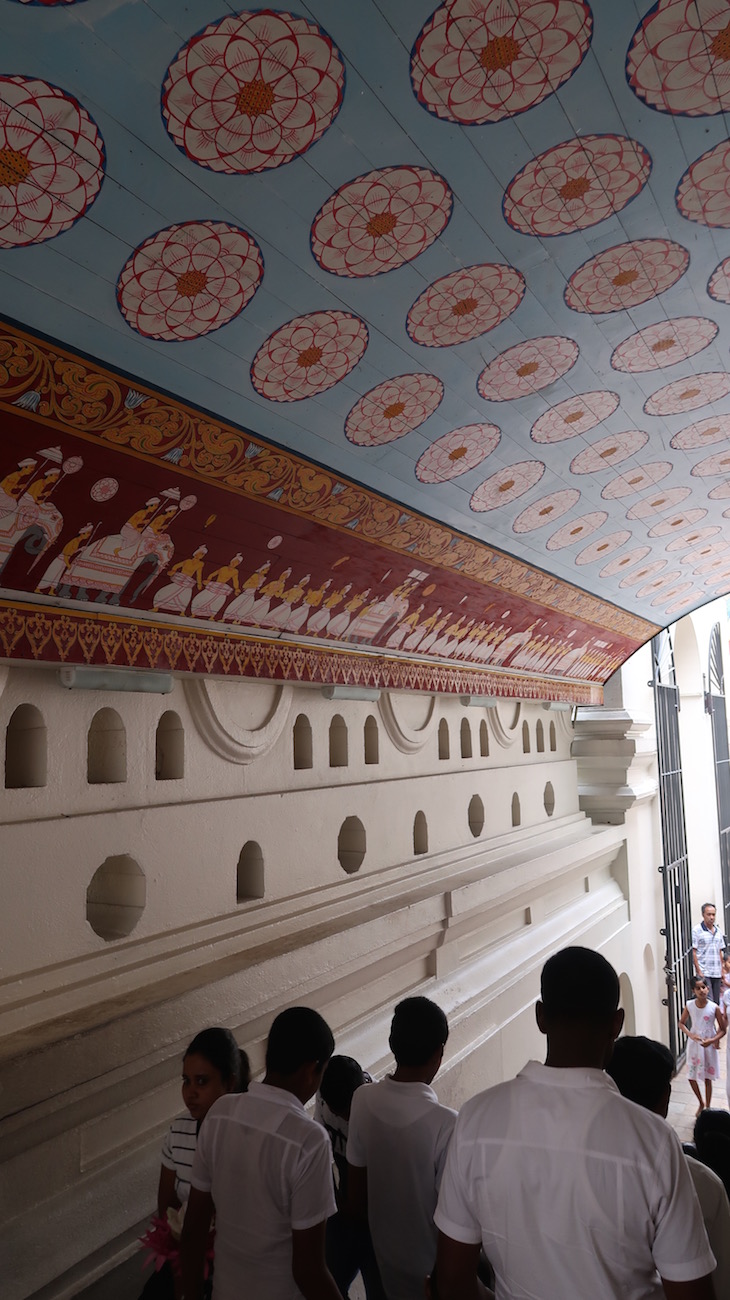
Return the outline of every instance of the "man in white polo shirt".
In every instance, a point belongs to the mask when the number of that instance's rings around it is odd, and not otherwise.
[[[696,974],[706,978],[710,987],[712,999],[717,1005],[721,1005],[722,984],[722,957],[726,948],[726,937],[716,923],[716,908],[714,903],[705,903],[702,907],[702,921],[692,929],[692,956]]]
[[[548,1042],[545,1066],[531,1060],[515,1079],[481,1093],[463,1106],[452,1140],[435,1217],[439,1229],[438,1280],[440,1300],[476,1300],[478,1254],[482,1246],[496,1274],[496,1294],[502,1300],[657,1300],[713,1300],[712,1272],[715,1267],[689,1171],[677,1137],[666,1122],[623,1099],[604,1068],[623,1023],[617,974],[601,955],[584,948],[568,948],[548,960],[543,971],[536,1019]]]
[[[251,1084],[246,1094],[229,1094],[213,1104],[200,1128],[191,1177],[191,1190],[182,1236],[183,1300],[201,1300],[205,1252],[213,1212],[216,1225],[213,1300],[320,1300],[341,1300],[324,1260],[325,1222],[335,1211],[330,1142],[325,1130],[305,1113],[304,1104],[315,1094],[334,1046],[332,1032],[319,1014],[308,1008],[294,1006],[275,1018],[267,1041],[265,1082]]]
[[[352,1097],[347,1148],[348,1176],[351,1209],[356,1217],[366,1216],[387,1300],[423,1300],[426,1276],[434,1266],[437,1236],[433,1216],[446,1154],[457,1113],[440,1104],[431,1084],[440,1066],[449,1028],[443,1011],[427,998],[412,996],[395,1007],[389,1041],[396,1063],[395,1072],[378,1083],[358,1089]]]

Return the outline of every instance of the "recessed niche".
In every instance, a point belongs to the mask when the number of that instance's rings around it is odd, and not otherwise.
[[[161,781],[182,779],[184,775],[184,731],[180,717],[175,711],[169,710],[162,714],[157,726],[156,739],[155,778]]]
[[[522,728],[522,745],[524,753],[531,753],[529,726],[527,720],[524,720]]]
[[[512,797],[511,806],[511,819],[513,828],[521,825],[521,813],[519,795],[515,792]]]
[[[379,761],[379,733],[376,719],[371,714],[366,720],[364,726],[364,760],[366,765],[376,765]]]
[[[338,860],[343,870],[350,875],[357,872],[362,864],[366,851],[366,834],[364,826],[357,816],[349,816],[343,822],[338,835]]]
[[[480,757],[489,757],[489,750],[488,729],[486,720],[481,720],[479,731],[480,743]]]
[[[463,718],[461,722],[460,733],[461,757],[469,760],[472,756],[472,737],[470,724],[467,718]]]
[[[43,716],[37,708],[30,704],[22,704],[15,709],[9,721],[6,731],[5,756],[5,788],[12,789],[45,787],[47,779],[47,734]]]
[[[413,830],[413,846],[415,855],[426,854],[428,851],[428,829],[426,816],[420,809],[415,816]]]
[[[113,708],[103,708],[97,712],[92,720],[87,737],[87,779],[89,784],[124,783],[127,778],[126,743],[126,732],[120,715]]]
[[[556,729],[554,721],[551,721],[549,728],[549,746],[551,752],[555,752],[557,748],[556,735]]]
[[[131,934],[141,918],[146,902],[146,878],[139,864],[127,854],[108,857],[95,873],[87,889],[86,900],[86,919],[96,934],[107,941],[123,938]]]
[[[238,903],[254,899],[260,899],[264,897],[264,862],[262,850],[259,844],[254,841],[248,841],[244,845],[239,856],[236,877],[236,895]]]
[[[329,764],[331,768],[342,767],[348,767],[348,735],[347,726],[341,715],[335,714],[331,721],[329,731]]]
[[[446,719],[442,718],[439,723],[438,732],[438,756],[440,760],[448,760],[450,757],[450,742],[448,724]]]
[[[297,716],[293,729],[293,761],[295,770],[311,769],[313,764],[312,729],[308,717],[302,713]]]
[[[544,752],[545,747],[544,738],[544,729],[542,720],[538,718],[536,725],[536,751],[540,753]]]
[[[554,789],[552,783],[548,781],[545,786],[543,799],[545,811],[549,817],[552,816],[555,808],[555,798]]]
[[[484,807],[482,799],[478,795],[474,795],[470,801],[468,809],[468,822],[470,831],[475,838],[480,836],[483,830],[485,821]]]

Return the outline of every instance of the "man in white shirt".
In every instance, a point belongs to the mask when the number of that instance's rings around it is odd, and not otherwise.
[[[569,948],[553,956],[543,968],[537,1025],[548,1036],[546,1065],[531,1060],[515,1079],[484,1092],[465,1104],[458,1118],[445,1170],[435,1220],[440,1231],[437,1267],[440,1300],[476,1300],[479,1251],[482,1246],[494,1270],[498,1300],[613,1300],[620,1295],[623,1300],[713,1300],[712,1272],[715,1266],[688,1168],[676,1135],[663,1120],[623,1099],[603,1069],[623,1023],[617,974],[601,955],[584,948]]]
[[[607,1069],[623,1096],[647,1110],[666,1118],[668,1111],[675,1069],[672,1053],[664,1044],[641,1036],[625,1036],[617,1041]],[[685,1155],[700,1206],[710,1245],[717,1262],[713,1278],[717,1298],[730,1297],[730,1206],[723,1182],[714,1171],[691,1156]]]
[[[303,1106],[315,1094],[335,1044],[330,1029],[320,1015],[309,1008],[295,1007],[283,1011],[272,1023],[266,1050],[266,1074],[263,1083],[252,1083],[247,1094],[229,1094],[213,1104],[201,1126],[191,1176],[191,1191],[181,1240],[184,1300],[201,1300],[205,1254],[213,1212],[216,1226],[213,1300],[302,1300],[341,1300],[324,1260],[325,1222],[335,1211],[329,1139],[324,1129],[307,1115]]]
[[[721,1005],[722,984],[722,957],[726,948],[726,937],[716,923],[716,906],[712,903],[705,903],[702,907],[702,921],[692,929],[692,954],[695,971],[698,976],[704,976],[710,987],[712,999],[717,1005]]]
[[[347,1148],[348,1178],[352,1211],[357,1218],[366,1214],[387,1300],[423,1300],[426,1275],[431,1272],[435,1259],[437,1237],[433,1216],[448,1145],[456,1118],[456,1112],[439,1104],[435,1091],[430,1086],[440,1066],[449,1031],[446,1017],[437,1005],[424,997],[411,997],[395,1007],[389,1041],[396,1063],[396,1071],[380,1082],[357,1090],[352,1099]]]

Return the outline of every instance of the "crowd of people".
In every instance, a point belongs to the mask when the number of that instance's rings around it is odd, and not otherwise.
[[[617,973],[599,953],[573,946],[550,958],[543,969],[536,1021],[547,1042],[545,1064],[530,1060],[517,1077],[470,1098],[459,1113],[441,1104],[431,1085],[440,1067],[449,1031],[444,1011],[426,997],[407,997],[395,1007],[389,1041],[396,1069],[376,1084],[353,1058],[334,1055],[334,1037],[321,1015],[307,1007],[288,1007],[270,1025],[263,1082],[249,1082],[248,1061],[227,1029],[206,1029],[194,1038],[183,1059],[183,1100],[188,1112],[174,1122],[163,1146],[156,1225],[147,1236],[161,1266],[145,1287],[145,1300],[205,1300],[270,1300],[346,1300],[358,1274],[368,1300],[566,1300],[654,1300],[730,1300],[730,1114],[700,1104],[694,1155],[686,1155],[666,1118],[675,1062],[667,1047],[645,1038],[623,1036]],[[700,971],[683,1026],[701,1052],[716,1052],[727,1023]],[[305,1109],[315,1097],[314,1117]]]

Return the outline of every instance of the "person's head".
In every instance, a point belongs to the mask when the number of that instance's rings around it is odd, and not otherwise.
[[[707,902],[702,905],[702,918],[708,928],[714,928],[716,917],[716,905],[713,903]]]
[[[343,1055],[333,1055],[326,1066],[319,1089],[321,1098],[333,1113],[341,1119],[349,1120],[351,1103],[354,1092],[370,1078],[354,1058]]]
[[[285,1009],[273,1021],[266,1045],[266,1076],[265,1081],[293,1092],[301,1101],[306,1102],[313,1096],[320,1084],[324,1070],[334,1050],[334,1038],[328,1025],[321,1015],[311,1008],[298,1006]]]
[[[538,1028],[548,1037],[548,1062],[552,1065],[603,1067],[623,1024],[623,1012],[618,1009],[620,990],[618,977],[614,969],[602,955],[590,949],[576,946],[564,949],[550,957],[543,968],[541,979],[541,997],[536,1006]]]
[[[616,1084],[622,1095],[645,1109],[666,1117],[675,1069],[672,1053],[664,1044],[643,1036],[624,1036],[615,1042],[611,1058],[606,1067],[606,1071]]]
[[[226,1093],[238,1091],[240,1086],[240,1056],[239,1049],[230,1030],[220,1027],[206,1029],[197,1034],[188,1046],[183,1059],[182,1080],[182,1099],[195,1120],[202,1121],[213,1103]]]
[[[431,1000],[422,996],[405,998],[395,1006],[389,1038],[389,1044],[399,1068],[423,1070],[434,1077],[440,1065],[448,1035],[448,1023],[444,1012]]]
[[[708,981],[704,975],[693,975],[690,980],[690,988],[693,997],[701,1002],[707,998],[709,991]]]
[[[730,974],[730,950],[722,958],[722,969],[725,974]]]
[[[707,1108],[702,1110],[695,1122],[694,1139],[698,1159],[716,1172],[723,1182],[730,1197],[730,1113],[724,1110]]]

